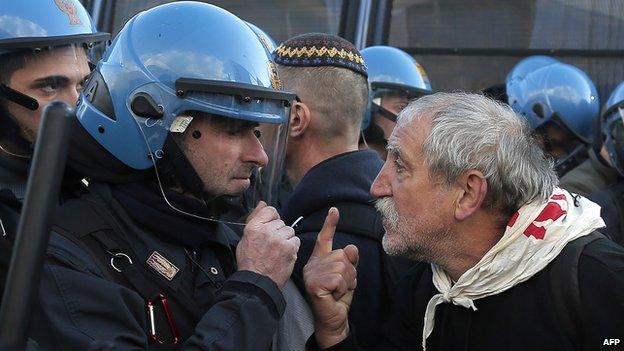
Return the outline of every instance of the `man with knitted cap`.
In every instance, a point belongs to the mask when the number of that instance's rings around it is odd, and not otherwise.
[[[341,214],[336,230],[334,248],[341,249],[350,244],[356,244],[360,253],[358,281],[360,288],[355,295],[350,314],[351,321],[361,333],[364,344],[377,338],[379,333],[379,324],[389,303],[389,288],[396,274],[397,264],[390,262],[381,245],[383,231],[380,218],[373,205],[369,189],[383,163],[376,153],[370,150],[358,151],[358,143],[361,123],[368,101],[367,71],[360,53],[351,43],[341,38],[326,34],[311,33],[298,36],[285,41],[275,51],[273,55],[285,90],[296,92],[300,100],[292,107],[285,165],[287,176],[294,188],[289,200],[284,205],[282,211],[284,222],[291,223],[303,216],[295,230],[301,241],[300,249],[294,271],[294,279],[303,290],[302,270],[309,257],[328,210],[336,206]]]
[[[371,188],[386,229],[382,244],[387,253],[422,261],[401,281],[378,343],[366,350],[584,350],[621,349],[624,341],[624,249],[595,230],[604,226],[599,205],[559,188],[552,160],[546,157],[532,137],[529,126],[507,106],[477,94],[455,93],[436,93],[411,102],[401,113],[389,140],[387,160]],[[331,242],[331,232],[323,231],[310,261],[305,268],[305,282],[315,319],[315,336],[309,340],[309,349],[359,350],[355,339],[360,337],[360,330],[349,326],[346,315],[355,287],[354,274],[334,273],[336,266],[353,266],[352,260],[339,257],[322,243]]]

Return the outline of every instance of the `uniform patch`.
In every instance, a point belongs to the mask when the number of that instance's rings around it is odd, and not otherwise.
[[[156,251],[154,251],[147,260],[146,263],[150,266],[160,274],[170,281],[174,278],[177,273],[178,273],[179,269],[162,255]]]
[[[282,83],[278,75],[277,70],[275,64],[271,61],[269,61],[268,64],[269,75],[270,77],[272,87],[276,90],[282,90]]]
[[[66,0],[54,0],[54,2],[60,10],[64,13],[68,15],[70,25],[82,25],[82,21],[81,20],[78,16],[77,14],[77,10],[75,4],[70,1]]]

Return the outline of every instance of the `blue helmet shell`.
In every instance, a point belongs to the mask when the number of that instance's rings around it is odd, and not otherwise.
[[[514,110],[525,118],[533,129],[538,128],[548,122],[557,121],[562,123],[581,140],[586,143],[590,143],[592,136],[592,126],[594,119],[599,114],[599,100],[595,86],[586,73],[574,66],[558,62],[537,69],[529,73],[522,79],[513,79],[507,83],[507,93],[509,103]]]
[[[615,113],[614,108],[621,107],[624,103],[624,82],[622,82],[616,86],[616,87],[609,97],[604,106],[604,114],[603,112],[604,119],[608,119],[612,117]]]
[[[514,79],[524,79],[528,73],[532,72],[537,69],[547,66],[551,64],[559,62],[552,57],[543,55],[535,55],[524,58],[520,61],[511,69],[506,78],[506,83],[508,83]]]
[[[428,77],[421,65],[411,56],[407,53],[397,48],[386,46],[371,46],[360,51],[367,67],[369,83],[373,86],[378,83],[392,83],[427,92],[431,92],[432,88]]]
[[[622,124],[623,122],[620,113],[620,109],[624,109],[624,82],[621,82],[614,90],[605,104],[601,119],[602,131],[602,136],[613,166],[618,170],[620,174],[624,176],[624,163],[620,160],[624,160],[624,149],[620,146],[624,145],[624,140],[617,140],[623,137],[617,133],[613,133],[616,124]]]
[[[0,55],[22,49],[30,49],[69,44],[90,44],[108,39],[109,35],[97,31],[88,13],[78,0],[24,0],[14,1],[0,1]]]
[[[262,123],[282,124],[289,118],[284,113],[287,98],[255,100],[257,97],[280,93],[281,84],[270,56],[254,32],[245,22],[229,12],[213,5],[197,2],[175,2],[156,7],[136,15],[122,29],[109,47],[80,96],[77,109],[77,117],[86,130],[108,151],[126,165],[138,170],[148,169],[154,165],[150,157],[162,149],[172,123],[182,112],[191,110]],[[143,116],[134,109],[132,103],[139,97],[150,97],[155,110],[160,112],[159,117]],[[240,96],[227,92],[233,88],[244,89]],[[249,94],[253,99],[244,100],[240,98]]]
[[[269,53],[273,53],[277,47],[276,43],[270,35],[260,28],[254,24],[250,22],[246,22],[249,26],[256,34]]]
[[[367,67],[370,90],[369,97],[369,107],[363,120],[362,129],[367,128],[370,123],[371,118],[370,105],[376,89],[385,88],[404,90],[408,91],[415,96],[431,93],[432,89],[429,79],[423,67],[409,54],[397,48],[388,46],[372,46],[361,50],[361,54]]]

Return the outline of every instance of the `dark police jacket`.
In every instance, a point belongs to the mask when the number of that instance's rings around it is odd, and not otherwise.
[[[289,225],[300,216],[305,217],[294,230],[301,241],[301,245],[292,278],[305,296],[305,289],[303,283],[303,268],[311,255],[317,237],[329,209],[334,206],[340,210],[340,217],[333,243],[334,249],[343,248],[349,244],[355,244],[359,250],[358,275],[358,285],[349,314],[349,319],[361,333],[361,340],[366,344],[379,338],[380,324],[388,310],[392,288],[399,276],[413,263],[391,258],[384,252],[381,242],[383,229],[380,215],[376,212],[369,189],[384,163],[373,150],[347,152],[333,157],[322,162],[310,169],[296,187],[283,209],[283,219]]]
[[[601,232],[608,236],[614,241],[620,245],[624,245],[624,181],[619,180],[619,182],[606,188],[589,194],[587,198],[595,202],[601,206],[601,216],[605,222],[606,228],[601,229]]]
[[[560,294],[554,291],[552,283],[554,269],[563,267],[551,263],[543,270],[529,279],[499,294],[475,300],[476,311],[448,303],[441,304],[436,308],[434,328],[425,345],[429,351],[482,350],[542,350],[546,351],[581,350],[622,350],[624,341],[624,248],[603,237],[586,245],[579,254],[577,264],[579,300],[578,317],[567,329],[565,319],[556,307],[560,300]],[[404,351],[422,350],[423,321],[427,304],[432,296],[438,293],[432,281],[431,265],[420,263],[400,284],[390,318],[384,324],[382,337],[376,346],[365,350]],[[355,339],[360,337],[356,327],[355,333],[329,350],[361,350]],[[312,337],[308,343],[311,350],[316,349]],[[619,345],[615,346],[613,339],[620,339]],[[561,288],[572,290],[573,286],[565,286]]]
[[[584,196],[590,193],[602,190],[617,182],[618,178],[618,174],[615,169],[604,163],[601,156],[597,154],[591,147],[588,152],[589,158],[566,174],[560,180],[560,187],[561,187],[571,192],[580,194]]]
[[[11,255],[11,251],[21,210],[21,205],[25,192],[27,178],[28,162],[12,158],[0,153],[0,221],[2,221],[0,229],[0,298],[2,295],[7,276]]]
[[[248,271],[236,271],[233,233],[222,224],[190,219],[169,209],[155,188],[141,183],[125,185],[91,184],[92,194],[65,203],[58,212],[45,266],[39,296],[42,308],[36,316],[31,335],[44,349],[85,350],[96,344],[114,345],[115,350],[166,349],[218,350],[268,350],[277,325],[285,306],[282,294],[276,284],[267,277]]]

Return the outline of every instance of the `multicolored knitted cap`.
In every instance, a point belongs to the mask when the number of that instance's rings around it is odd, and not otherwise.
[[[316,67],[325,66],[346,68],[351,70],[366,77],[368,76],[366,67],[363,59],[358,50],[353,44],[346,40],[337,36],[323,33],[308,33],[291,38],[279,45],[273,53],[273,57],[276,63],[285,66],[310,67]]]

